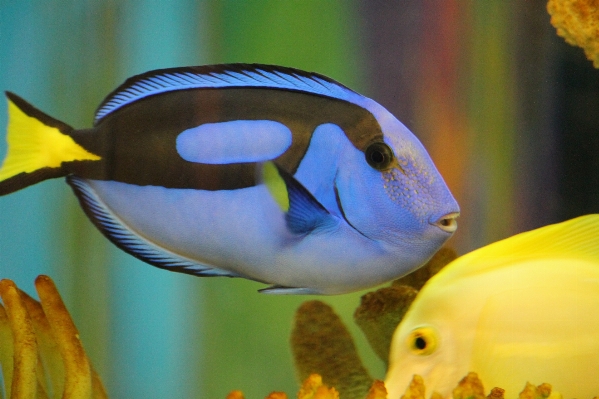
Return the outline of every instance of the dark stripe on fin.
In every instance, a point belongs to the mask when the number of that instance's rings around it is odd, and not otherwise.
[[[43,123],[44,125],[57,128],[63,133],[67,134],[73,130],[70,126],[46,114],[37,108],[35,107],[19,96],[6,90],[5,94],[7,98],[11,101],[20,109],[27,115],[36,119]]]
[[[88,217],[103,234],[120,249],[145,262],[154,266],[172,271],[206,277],[218,276],[233,277],[241,277],[235,273],[218,269],[198,263],[190,259],[178,255],[159,247],[135,233],[130,229],[116,216],[110,211],[85,180],[74,176],[69,176],[66,181],[72,187]]]
[[[61,168],[42,168],[30,173],[21,173],[0,182],[0,196],[9,194],[48,179],[62,177],[66,175],[66,172]]]
[[[240,87],[269,88],[298,91],[349,101],[356,96],[361,96],[343,85],[325,76],[292,68],[269,65],[255,64],[222,64],[218,65],[195,66],[163,69],[151,71],[129,78],[120,86],[106,97],[96,111],[95,124],[112,112],[126,105],[146,97],[170,91],[209,88],[227,88]]]

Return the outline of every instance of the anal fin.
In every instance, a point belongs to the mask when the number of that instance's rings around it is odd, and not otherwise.
[[[88,217],[105,236],[118,247],[133,256],[147,263],[157,267],[172,271],[206,277],[220,276],[231,277],[240,277],[238,274],[209,266],[171,252],[149,241],[132,230],[108,208],[85,179],[74,176],[67,176],[67,182],[73,189]]]

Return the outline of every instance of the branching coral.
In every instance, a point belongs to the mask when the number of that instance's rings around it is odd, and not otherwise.
[[[312,374],[305,379],[297,395],[297,399],[338,399],[343,398],[334,387],[330,387],[324,384],[320,375],[316,374]],[[376,380],[362,399],[387,399],[387,394],[383,382]],[[273,392],[264,399],[288,399],[288,397],[285,393],[279,392]],[[228,395],[226,399],[244,399],[243,394],[239,391],[233,391]]]
[[[599,68],[599,0],[548,0],[547,9],[551,17],[551,23],[557,30],[557,34],[565,39],[567,43],[583,48],[588,59],[592,61],[595,68]]]
[[[13,282],[5,279],[0,281],[0,293],[4,306],[0,305],[0,358],[7,397],[19,399],[56,397],[83,399],[92,398],[96,399],[107,398],[105,390],[99,378],[91,366],[80,341],[78,332],[52,280],[46,276],[39,276],[34,283],[40,299],[39,303],[25,293],[19,290]]]
[[[295,323],[291,337],[291,345],[300,382],[309,377],[312,373],[317,372],[321,375],[326,383],[336,388],[342,397],[364,397],[373,381],[358,355],[352,337],[341,320],[334,312],[331,307],[319,301],[311,301],[303,303],[297,311]]]
[[[496,387],[491,390],[489,394],[485,396],[483,384],[475,373],[470,373],[458,382],[452,394],[452,399],[504,399],[504,390]],[[297,395],[297,399],[347,399],[353,396],[342,396],[333,388],[323,384],[321,376],[317,374],[312,374],[303,383]],[[549,399],[553,388],[548,384],[543,384],[536,386],[527,382],[517,399]],[[420,376],[415,375],[401,399],[427,399],[424,382]],[[375,380],[373,384],[365,395],[358,397],[362,399],[388,399],[386,390],[382,381]],[[289,399],[285,393],[273,392],[264,399]],[[225,399],[244,399],[242,392],[233,390]],[[443,399],[438,393],[434,392],[427,398],[434,399]]]
[[[470,373],[458,382],[452,394],[452,399],[504,399],[504,390],[497,387],[491,389],[490,393],[486,396],[483,385],[476,373]],[[317,374],[312,374],[303,383],[297,395],[297,399],[349,399],[356,396],[341,396],[334,387],[329,387],[322,382],[322,377]],[[517,399],[547,399],[552,395],[552,386],[546,383],[536,386],[527,382]],[[427,399],[425,385],[421,376],[415,375],[401,399]],[[389,399],[383,381],[375,380],[366,394],[359,399]],[[288,399],[287,394],[280,392],[273,392],[264,399]],[[241,391],[232,391],[225,399],[246,399]],[[429,399],[444,399],[441,395],[433,391]]]

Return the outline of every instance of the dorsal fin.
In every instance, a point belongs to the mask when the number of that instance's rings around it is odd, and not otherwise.
[[[558,259],[573,259],[584,260],[595,263],[599,263],[599,214],[590,214],[559,223],[550,225],[516,235],[475,250],[453,261],[444,269],[430,280],[431,284],[445,284],[454,279],[482,273],[498,268],[514,265],[526,261],[549,258]]]
[[[316,73],[307,72],[292,68],[258,64],[221,64],[217,65],[196,66],[164,69],[151,71],[129,78],[120,86],[106,97],[98,108],[95,118],[95,125],[108,114],[126,105],[148,96],[171,91],[204,88],[248,87],[258,87],[300,91],[353,102],[351,98],[362,97],[350,89],[327,77]]]

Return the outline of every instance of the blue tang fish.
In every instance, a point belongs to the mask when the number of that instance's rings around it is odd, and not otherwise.
[[[272,285],[260,292],[283,294],[339,294],[367,288],[399,277],[423,265],[455,231],[459,207],[421,144],[409,130],[379,104],[322,75],[289,68],[255,64],[232,64],[155,70],[131,78],[106,97],[98,108],[92,129],[75,129],[41,112],[13,93],[7,93],[9,103],[8,152],[0,173],[0,196],[50,178],[65,177],[77,196],[84,211],[101,232],[123,250],[153,266],[200,276],[242,277]]]

